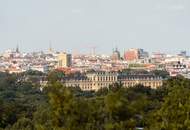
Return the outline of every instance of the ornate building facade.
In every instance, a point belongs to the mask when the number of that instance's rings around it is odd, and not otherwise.
[[[123,84],[124,87],[132,87],[139,84],[155,89],[163,85],[163,79],[154,75],[147,74],[131,75],[126,75],[115,72],[93,72],[95,73],[90,73],[86,74],[86,76],[73,79],[63,79],[62,82],[68,87],[79,87],[82,89],[80,90],[89,91],[96,91],[102,88],[107,87],[108,87],[114,83],[119,83]]]

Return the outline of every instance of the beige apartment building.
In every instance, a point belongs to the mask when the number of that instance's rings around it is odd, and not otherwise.
[[[72,63],[72,58],[71,54],[64,53],[60,53],[57,57],[58,62],[57,67],[60,68],[71,67]]]
[[[107,87],[108,87],[114,83],[122,83],[124,87],[132,87],[136,85],[141,84],[148,87],[155,89],[163,85],[163,79],[154,75],[140,74],[141,75],[126,75],[120,74],[116,72],[93,72],[95,73],[90,73],[86,74],[86,77],[74,79],[64,79],[63,82],[67,87],[79,87],[82,89],[80,90],[89,91],[96,91],[102,88]]]

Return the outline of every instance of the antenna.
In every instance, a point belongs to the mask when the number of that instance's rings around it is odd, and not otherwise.
[[[88,44],[89,45],[85,45],[90,49],[90,54],[92,55],[96,55],[96,52],[97,46],[92,45]]]

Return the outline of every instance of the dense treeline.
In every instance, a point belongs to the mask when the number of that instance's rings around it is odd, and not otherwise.
[[[33,75],[42,76],[41,73],[28,73],[19,75],[3,73],[0,74],[0,129],[11,130],[133,130],[136,128],[143,128],[146,130],[190,130],[190,80],[179,77],[168,79],[161,88],[155,90],[150,88],[139,85],[135,87],[127,88],[122,87],[122,84],[115,83],[107,88],[102,89],[97,92],[83,92],[78,88],[66,88],[57,80],[65,75],[61,73],[50,73],[48,76],[49,82],[46,88],[44,88],[41,92],[38,84],[34,84],[28,80],[21,80],[28,75],[32,76],[33,80]]]

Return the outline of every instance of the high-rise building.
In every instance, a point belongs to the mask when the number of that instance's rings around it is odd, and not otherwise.
[[[67,67],[71,67],[72,63],[72,58],[71,54],[64,53],[60,53],[58,56],[58,66],[56,67],[60,68]]]
[[[129,50],[125,52],[124,57],[125,60],[130,61],[138,60],[140,58],[139,49],[129,49]]]
[[[148,58],[149,56],[148,52],[147,52],[142,49],[129,49],[129,50],[125,52],[124,57],[125,60],[130,61],[134,61],[135,60]]]

